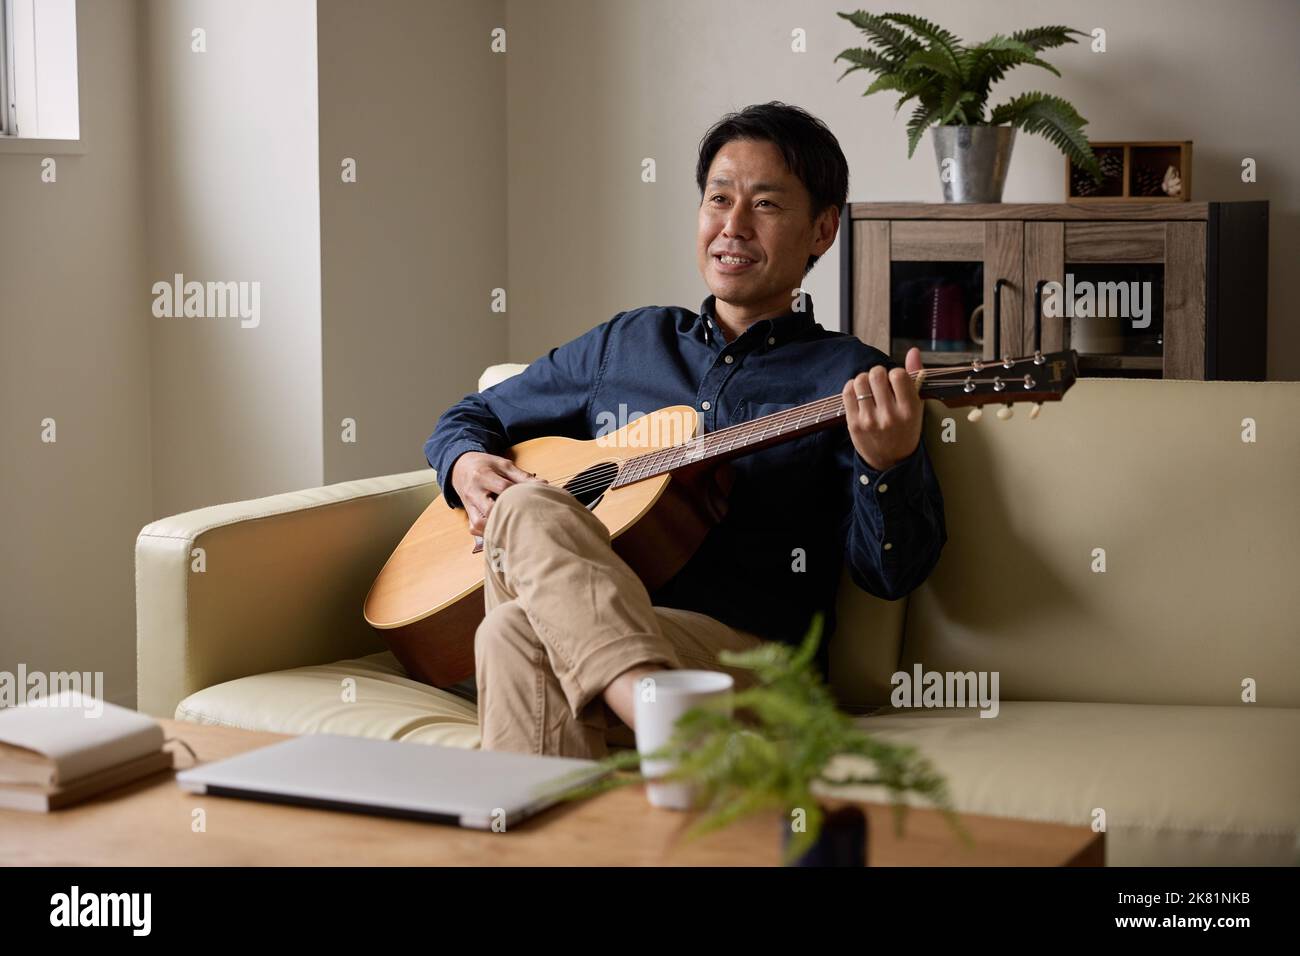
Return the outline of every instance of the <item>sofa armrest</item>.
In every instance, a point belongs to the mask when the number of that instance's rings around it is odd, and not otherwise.
[[[172,717],[179,702],[194,691],[240,677],[383,651],[385,643],[363,618],[362,606],[372,581],[405,532],[439,492],[434,471],[423,469],[199,509],[152,522],[141,531],[136,542],[137,676],[139,711],[158,717]]]

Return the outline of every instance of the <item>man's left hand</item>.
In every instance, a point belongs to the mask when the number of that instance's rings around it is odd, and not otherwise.
[[[922,370],[921,351],[913,346],[905,357],[905,368],[886,369],[882,364],[848,381],[842,391],[847,423],[852,442],[859,455],[875,470],[884,471],[911,455],[919,444],[923,419],[923,403],[912,375]]]

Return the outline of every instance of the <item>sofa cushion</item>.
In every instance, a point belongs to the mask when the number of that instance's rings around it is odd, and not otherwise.
[[[442,690],[409,678],[394,656],[386,651],[355,659],[290,669],[241,678],[206,688],[180,701],[174,716],[179,720],[285,734],[327,733],[476,749],[480,744],[474,677]],[[634,732],[619,720],[605,733],[609,748],[635,748]],[[354,680],[352,702],[344,701],[344,679]]]
[[[329,733],[477,749],[480,743],[476,703],[464,696],[410,679],[390,652],[385,651],[359,658],[265,673],[216,684],[184,698],[176,708],[175,717],[179,720],[288,734]],[[355,680],[351,702],[344,700],[345,679]]]
[[[888,710],[855,722],[878,739],[914,745],[947,777],[954,805],[963,812],[1091,826],[1096,807],[1105,811],[1107,864],[1112,865],[1292,865],[1300,861],[1300,710],[1246,705],[1229,707],[1002,701],[996,718],[980,718],[977,710]],[[854,786],[832,791],[865,799],[887,799],[879,788]],[[839,757],[828,771],[836,777],[862,768],[858,758]]]

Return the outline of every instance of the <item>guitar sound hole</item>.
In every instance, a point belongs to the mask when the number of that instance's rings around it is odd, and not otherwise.
[[[594,509],[617,476],[619,468],[616,462],[605,462],[593,466],[576,475],[568,481],[564,487],[586,508]]]

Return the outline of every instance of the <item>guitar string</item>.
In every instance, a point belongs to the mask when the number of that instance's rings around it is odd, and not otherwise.
[[[673,445],[619,462],[610,462],[618,467],[613,479],[602,476],[593,476],[570,487],[565,487],[563,483],[585,473],[588,469],[568,475],[545,479],[548,483],[557,485],[575,495],[602,487],[611,487],[633,462],[640,462],[645,474],[639,475],[631,484],[693,463],[688,461],[673,464],[667,468],[656,470],[687,450],[695,452],[690,446],[697,445],[699,457],[708,457],[740,446],[734,443],[722,447],[721,439],[742,431],[754,437],[744,444],[756,443],[774,435],[781,435],[787,423],[796,428],[828,421],[823,412],[832,411],[831,417],[841,417],[843,408],[841,396],[836,394],[772,416],[773,420],[757,431],[753,427],[760,419],[742,423],[702,435],[681,444]],[[964,373],[974,369],[954,369],[950,370],[925,370],[927,380],[938,371]],[[939,383],[948,386],[965,385],[964,380]],[[980,378],[971,382],[994,383],[997,378]],[[801,413],[792,421],[797,411]]]
[[[756,435],[754,443],[782,433],[786,424],[792,424],[796,428],[824,422],[823,412],[832,411],[832,417],[839,417],[843,412],[842,392],[771,416],[772,421],[757,432],[753,426],[762,419],[740,423],[702,435],[679,444],[666,447],[616,463],[617,470],[612,480],[593,476],[571,487],[563,484],[585,473],[587,469],[567,475],[545,478],[547,483],[554,484],[575,495],[613,484],[633,462],[640,462],[647,473],[634,480],[641,481],[665,472],[653,470],[689,449],[692,444],[698,445],[701,458],[731,450],[738,445],[719,447],[721,440],[742,432]],[[975,370],[973,366],[942,369],[925,369],[908,373],[913,380],[923,377],[923,383],[942,377],[964,376],[961,381],[941,382],[936,384],[947,386],[964,385],[968,374]],[[990,359],[979,371],[985,371],[992,367],[1005,367],[1002,361]],[[971,379],[974,383],[994,383],[1000,376],[993,378]],[[682,466],[676,463],[668,471]],[[810,415],[816,415],[809,421],[804,421]],[[1010,381],[1019,381],[1019,377],[1012,377]]]
[[[565,486],[563,482],[581,475],[589,469],[561,478],[546,479],[549,483],[556,484],[575,495],[603,487],[607,489],[630,474],[636,474],[631,480],[625,480],[623,485],[632,484],[692,464],[702,458],[710,457],[781,435],[789,424],[795,430],[843,417],[843,405],[832,406],[819,402],[816,410],[808,406],[808,411],[793,421],[786,419],[769,423],[760,429],[746,429],[742,441],[718,441],[721,432],[709,433],[696,442],[694,448],[689,447],[689,443],[671,446],[646,455],[607,464],[615,467],[614,475],[610,475],[607,467],[602,473],[589,476],[571,486]],[[995,379],[980,379],[975,381],[994,383]]]

